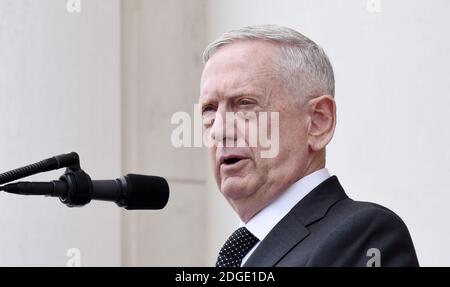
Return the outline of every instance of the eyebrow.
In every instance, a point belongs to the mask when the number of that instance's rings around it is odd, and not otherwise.
[[[243,90],[238,90],[228,93],[224,96],[223,94],[219,95],[215,94],[207,100],[206,101],[204,97],[200,96],[199,101],[200,104],[205,104],[216,101],[219,99],[231,99],[248,96],[253,96],[264,99],[266,95],[265,94],[261,89],[256,90],[242,89]]]

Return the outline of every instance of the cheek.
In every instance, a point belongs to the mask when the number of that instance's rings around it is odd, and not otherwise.
[[[267,158],[261,158],[261,149],[257,147],[253,148],[252,147],[253,155],[254,155],[252,164],[251,169],[248,174],[250,174],[257,177],[261,179],[264,179],[270,171],[272,166],[273,168],[274,166],[274,158],[271,159]]]
[[[306,119],[303,117],[293,115],[292,114],[290,118],[286,117],[282,123],[280,120],[280,137],[284,142],[292,144],[298,143],[293,146],[297,146],[306,142],[308,130],[307,132],[307,126]]]
[[[307,128],[305,122],[299,119],[295,119],[287,122],[280,123],[280,146],[279,150],[278,157],[274,159],[277,163],[277,165],[286,165],[299,164],[299,161],[303,161],[306,156],[308,150],[307,135]]]

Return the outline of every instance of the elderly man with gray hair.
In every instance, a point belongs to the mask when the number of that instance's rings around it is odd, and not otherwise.
[[[256,266],[419,266],[412,240],[405,224],[395,213],[377,204],[352,200],[345,193],[336,176],[331,176],[326,167],[326,147],[333,137],[336,123],[336,114],[334,76],[331,64],[323,49],[311,40],[293,29],[271,25],[246,27],[226,33],[207,47],[204,53],[204,68],[201,79],[201,91],[199,101],[201,108],[204,132],[210,140],[209,151],[215,178],[220,191],[241,219],[240,227],[228,238],[218,255],[216,266],[221,267]],[[238,125],[223,120],[229,112],[236,114],[248,124],[252,115],[277,113],[280,122],[268,122],[268,131],[278,130],[279,148],[276,156],[265,158],[260,155],[265,146],[249,144],[249,125]],[[245,145],[229,145],[239,141]]]

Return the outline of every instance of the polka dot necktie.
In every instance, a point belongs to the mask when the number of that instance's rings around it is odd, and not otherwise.
[[[246,227],[241,227],[234,232],[228,239],[220,251],[216,264],[216,267],[240,267],[242,260],[245,256],[255,245],[259,241]]]

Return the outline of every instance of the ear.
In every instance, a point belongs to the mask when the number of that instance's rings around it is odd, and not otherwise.
[[[336,105],[333,97],[329,95],[323,95],[312,99],[307,103],[308,107],[308,111],[310,120],[308,134],[308,142],[309,148],[313,151],[319,151],[325,148],[326,146],[331,140],[333,136],[336,124]]]

